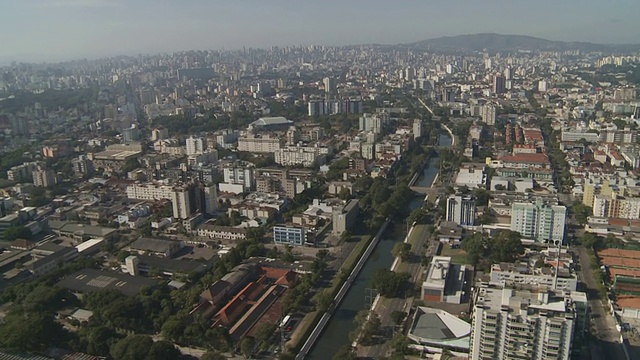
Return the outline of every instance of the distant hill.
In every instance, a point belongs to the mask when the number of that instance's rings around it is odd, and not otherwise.
[[[585,42],[573,42],[553,41],[529,36],[519,35],[506,35],[490,33],[480,33],[482,34],[465,35],[435,38],[405,45],[409,47],[426,50],[439,51],[481,51],[486,50],[490,52],[511,52],[520,50],[539,51],[558,51],[579,50],[587,52],[595,52],[599,51],[606,52],[629,51],[640,49],[640,45],[613,45],[597,44]]]

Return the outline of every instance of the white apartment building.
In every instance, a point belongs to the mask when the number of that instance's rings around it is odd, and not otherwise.
[[[38,162],[28,162],[17,166],[13,167],[7,171],[7,179],[11,181],[25,181],[31,179],[34,171],[38,169]]]
[[[469,360],[492,359],[517,360],[522,359],[545,360],[550,359],[570,360],[571,352],[574,335],[579,332],[580,326],[576,327],[586,316],[587,303],[585,294],[580,292],[565,292],[521,290],[484,285],[478,290],[473,310],[471,340]]]
[[[252,164],[240,162],[236,162],[225,166],[223,170],[224,183],[229,184],[242,185],[245,190],[250,190],[255,188],[255,181],[254,168]]]
[[[178,187],[174,188],[171,194],[171,198],[173,213],[173,218],[184,219],[189,219],[191,216],[191,207],[190,200],[189,191],[188,187],[184,186],[185,187]]]
[[[131,199],[146,200],[150,200],[171,199],[171,196],[173,187],[170,185],[146,184],[135,184],[127,186],[126,191],[127,198]]]
[[[360,117],[359,122],[359,131],[371,131],[375,133],[381,133],[383,128],[386,126],[389,120],[389,115],[386,113],[381,113],[371,114],[365,113]]]
[[[577,277],[574,273],[570,273],[565,269],[558,270],[558,276],[555,275],[556,268],[537,268],[529,266],[522,267],[516,266],[511,263],[501,263],[499,264],[493,264],[491,268],[490,279],[491,284],[498,285],[519,285],[523,284],[536,286],[540,288],[576,291],[578,282]]]
[[[190,136],[190,137],[186,139],[186,153],[188,156],[192,156],[204,153],[206,145],[206,141],[202,138],[200,137]]]
[[[267,135],[262,136],[256,135],[248,135],[250,136],[239,138],[238,141],[238,150],[247,152],[256,153],[274,153],[280,149],[280,140],[277,138],[272,138]]]
[[[301,165],[307,167],[324,164],[326,160],[326,156],[329,152],[329,149],[325,147],[311,146],[307,147],[297,146],[291,146],[275,151],[275,162],[283,166],[292,166]]]
[[[556,205],[550,205],[546,203],[541,199],[537,199],[535,203],[528,203],[516,202],[512,204],[511,219],[511,230],[520,233],[523,237],[536,240],[538,242],[544,242],[563,241],[565,232],[566,210],[566,206]]]
[[[482,107],[481,115],[482,119],[483,122],[488,125],[491,126],[495,125],[495,123],[497,119],[496,107],[495,106],[491,104],[487,104]]]

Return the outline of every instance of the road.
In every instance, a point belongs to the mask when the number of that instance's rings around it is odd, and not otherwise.
[[[580,263],[579,280],[585,284],[589,305],[591,312],[591,323],[595,326],[597,342],[590,342],[591,354],[593,360],[608,359],[626,359],[625,354],[620,343],[620,334],[616,329],[614,320],[598,296],[598,285],[593,275],[590,265],[589,255],[585,247],[573,248],[578,254]]]
[[[410,262],[399,262],[396,268],[391,270],[398,272],[406,272],[412,275],[412,283],[415,284],[422,281],[422,268],[421,261],[423,252],[427,256],[435,256],[437,249],[437,242],[433,241],[429,242],[425,253],[424,245],[430,237],[428,230],[428,225],[415,225],[410,237],[409,241],[412,245],[413,257]],[[395,328],[395,324],[390,315],[395,311],[403,311],[408,313],[412,305],[414,299],[411,297],[405,299],[395,298],[385,298],[381,297],[374,309],[381,319],[382,327],[381,335],[385,339],[391,339]],[[388,356],[389,347],[386,343],[365,347],[358,348],[358,356],[371,359],[377,359]]]

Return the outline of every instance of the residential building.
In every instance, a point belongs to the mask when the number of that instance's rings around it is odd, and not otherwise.
[[[186,154],[189,156],[197,155],[199,154],[203,154],[205,150],[206,146],[206,142],[203,138],[199,137],[191,136],[190,137],[186,139]]]
[[[533,239],[538,242],[548,242],[563,241],[565,231],[566,207],[559,205],[550,205],[539,198],[533,203],[514,202],[512,205],[511,216],[511,230],[518,232],[525,238]]]
[[[231,184],[242,185],[244,191],[249,191],[255,189],[255,175],[254,173],[255,169],[252,163],[245,162],[234,162],[224,166],[223,171],[224,183]]]
[[[490,359],[533,359],[537,360],[552,359],[569,360],[571,356],[573,339],[576,334],[576,326],[586,314],[586,297],[584,293],[576,292],[527,290],[483,285],[478,289],[472,316],[472,326],[469,359],[475,360]]]
[[[229,149],[233,147],[233,146],[238,140],[240,132],[236,130],[226,129],[215,133],[216,145],[221,148]]]
[[[122,130],[122,141],[126,143],[140,140],[141,136],[141,133],[139,128],[134,124],[132,124],[131,127]]]
[[[190,218],[192,213],[191,208],[191,198],[189,192],[189,187],[185,186],[179,186],[172,189],[171,196],[173,215],[174,218],[182,219],[186,219]]]
[[[307,230],[302,227],[281,225],[273,226],[273,235],[275,244],[280,245],[287,245],[300,246],[304,245],[307,241]]]
[[[275,151],[275,162],[283,166],[294,166],[301,165],[305,167],[312,167],[318,165],[323,165],[326,161],[326,156],[329,152],[329,149],[325,147],[313,146],[289,146]]]
[[[344,232],[348,230],[352,227],[358,216],[359,212],[359,208],[358,199],[351,199],[347,204],[342,207],[338,209],[334,209],[332,218],[333,224],[333,234],[340,236]]]
[[[481,115],[483,123],[484,123],[490,126],[494,126],[496,122],[497,117],[496,108],[495,106],[491,104],[487,104],[482,107],[482,110]]]
[[[469,195],[451,195],[447,200],[446,221],[454,223],[463,226],[474,226],[476,214],[475,203],[475,199]]]
[[[503,94],[506,90],[506,82],[505,78],[502,74],[498,73],[496,73],[493,77],[492,90],[494,94]]]
[[[53,186],[57,183],[57,178],[55,172],[51,169],[44,169],[40,167],[32,173],[33,182],[36,187],[45,187],[45,188]]]
[[[280,149],[280,142],[279,138],[272,138],[268,135],[261,136],[259,135],[247,135],[249,136],[238,138],[238,150],[247,152],[256,153],[274,153]]]
[[[246,239],[247,230],[243,228],[232,227],[215,225],[211,223],[204,223],[197,228],[196,231],[197,236],[201,237],[205,237],[214,240],[228,240],[237,241]]]
[[[568,268],[563,267],[559,264],[555,267],[537,267],[533,264],[529,264],[525,262],[518,262],[516,263],[505,263],[493,264],[491,268],[490,279],[490,283],[498,285],[533,285],[539,288],[554,290],[554,289],[570,291],[576,291],[578,282],[577,276]],[[546,260],[553,262],[557,262],[556,258]]]
[[[361,116],[359,120],[359,131],[371,131],[377,134],[382,133],[383,129],[386,127],[389,120],[389,115],[383,112],[383,113],[370,114],[366,113]]]
[[[36,162],[28,162],[17,166],[11,167],[7,172],[7,179],[11,181],[23,182],[24,181],[32,181],[33,177],[33,172],[37,170],[40,165]]]

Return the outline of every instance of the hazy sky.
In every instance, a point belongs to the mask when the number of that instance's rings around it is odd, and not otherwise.
[[[0,61],[15,60],[55,60],[128,54],[151,53],[193,49],[235,49],[243,47],[268,47],[272,45],[324,44],[335,45],[370,43],[404,43],[442,36],[487,32],[530,35],[554,40],[585,41],[608,43],[640,43],[640,27],[636,21],[640,12],[640,0],[477,0],[259,0],[0,0]]]

